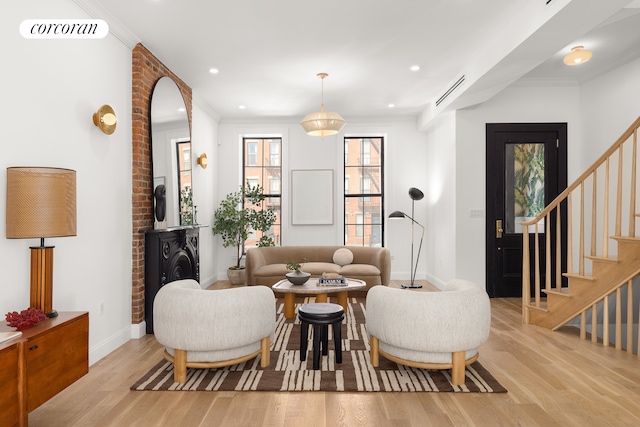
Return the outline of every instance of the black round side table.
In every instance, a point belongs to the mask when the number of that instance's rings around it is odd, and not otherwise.
[[[328,326],[333,324],[333,331],[336,363],[342,363],[341,324],[344,318],[344,310],[341,305],[330,303],[313,303],[300,306],[298,310],[298,317],[301,322],[300,351],[300,361],[306,361],[308,329],[309,325],[313,325],[313,369],[318,371],[320,363],[320,352],[323,356],[328,354]]]

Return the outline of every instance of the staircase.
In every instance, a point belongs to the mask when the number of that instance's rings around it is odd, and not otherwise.
[[[634,340],[640,343],[640,330],[635,338],[632,324],[637,323],[640,308],[633,305],[633,279],[640,274],[640,236],[636,236],[636,222],[639,216],[636,202],[640,188],[638,184],[638,139],[639,117],[603,155],[535,218],[523,223],[523,322],[555,330],[579,317],[581,339],[586,339],[589,330],[592,342],[599,342],[597,330],[602,327],[602,346],[613,344],[620,350],[626,340],[626,352],[640,354]],[[586,323],[590,316],[590,328]]]

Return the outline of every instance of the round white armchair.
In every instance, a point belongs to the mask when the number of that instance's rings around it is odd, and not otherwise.
[[[240,363],[260,355],[262,368],[270,364],[270,340],[275,331],[275,297],[271,288],[259,286],[234,288],[219,290],[203,290],[195,280],[187,279],[173,282],[163,286],[155,296],[153,317],[155,337],[159,343],[165,346],[165,358],[174,364],[174,381],[182,383],[186,382],[186,368],[215,368]]]
[[[371,364],[376,368],[379,363],[379,355],[397,363],[424,369],[451,369],[452,384],[463,385],[465,376],[465,366],[478,359],[478,347],[488,340],[490,330],[491,314],[489,297],[484,289],[471,282],[457,279],[448,282],[442,292],[419,292],[382,286],[376,286],[369,290],[366,299],[366,326],[370,339],[370,354]]]

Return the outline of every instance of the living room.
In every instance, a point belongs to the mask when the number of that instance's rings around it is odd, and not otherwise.
[[[46,240],[56,247],[53,304],[58,311],[90,311],[89,362],[91,366],[133,338],[143,335],[144,328],[132,320],[132,232],[132,186],[132,50],[138,39],[111,24],[112,33],[100,40],[30,40],[22,37],[17,26],[25,19],[43,18],[76,19],[95,18],[95,2],[60,0],[18,2],[0,17],[4,54],[5,107],[5,143],[0,161],[3,169],[14,166],[53,166],[77,170],[77,236]],[[471,218],[468,212],[485,208],[485,124],[501,122],[567,122],[569,127],[569,181],[576,177],[638,117],[637,97],[640,92],[640,63],[637,48],[619,65],[613,62],[609,71],[585,82],[517,79],[481,105],[447,112],[399,117],[346,117],[349,135],[383,135],[386,139],[385,210],[409,210],[412,203],[406,191],[413,186],[425,191],[425,199],[415,204],[416,215],[427,227],[417,276],[439,285],[453,278],[465,278],[485,287],[485,229],[483,219]],[[209,168],[194,167],[193,185],[199,223],[209,224],[220,199],[240,186],[241,151],[236,143],[241,135],[282,135],[284,170],[333,169],[338,191],[342,166],[342,134],[321,139],[306,135],[298,124],[301,116],[284,119],[224,120],[203,101],[203,94],[194,92],[192,119],[192,153],[207,153]],[[38,243],[34,240],[1,239],[0,250],[6,275],[1,287],[0,312],[25,310],[29,304],[29,247]],[[226,277],[226,268],[234,262],[233,251],[224,249],[208,227],[200,230],[200,274],[203,285]],[[311,240],[316,244],[342,244],[343,234],[338,197],[332,226],[294,226],[285,217],[282,233],[285,245],[301,245]],[[409,278],[408,228],[388,222],[385,245],[393,252],[392,279]],[[116,133],[107,136],[92,124],[92,116],[103,103],[114,106],[118,121]],[[333,108],[331,100],[334,75],[325,82],[327,108]],[[638,2],[616,1],[618,10],[632,3],[637,11]],[[595,12],[582,11],[597,27]],[[318,81],[312,74],[308,83],[319,91]],[[283,197],[289,194],[287,184],[283,181]],[[0,188],[5,188],[5,174],[1,175]],[[169,66],[169,58],[158,57]]]

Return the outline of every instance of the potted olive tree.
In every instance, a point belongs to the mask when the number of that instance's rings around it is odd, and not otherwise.
[[[263,193],[263,186],[252,186],[248,183],[237,192],[228,194],[215,212],[212,230],[214,235],[221,235],[224,247],[236,246],[237,261],[236,265],[230,266],[227,272],[231,284],[244,284],[246,279],[245,267],[241,264],[244,243],[252,231],[263,232],[256,246],[274,246],[273,239],[266,234],[276,221],[275,212],[270,208],[262,209],[262,203],[266,197]]]

